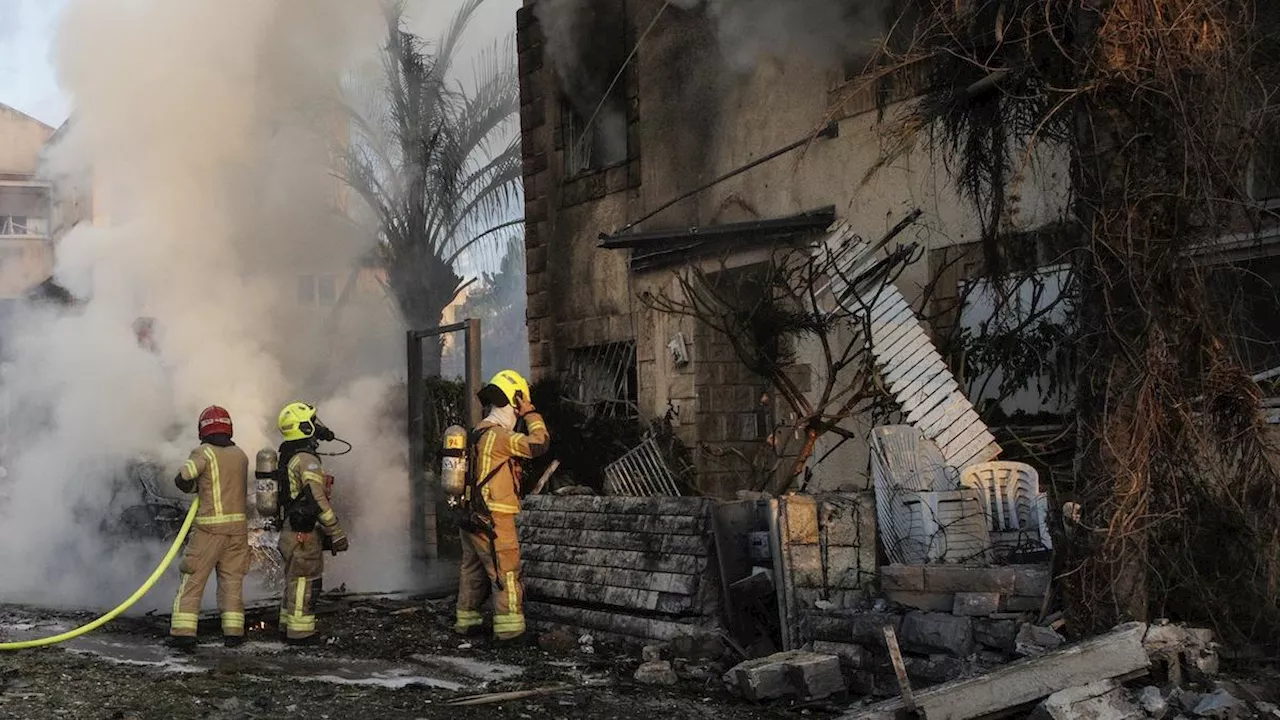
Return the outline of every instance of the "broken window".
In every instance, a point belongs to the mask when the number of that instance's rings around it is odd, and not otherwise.
[[[28,234],[28,218],[24,216],[14,215],[5,215],[0,217],[0,235],[24,235]]]
[[[570,350],[566,367],[562,377],[562,385],[565,399],[579,406],[588,417],[638,418],[638,390],[636,353],[634,340],[586,347]]]
[[[564,38],[565,48],[556,59],[556,67],[561,79],[561,98],[560,115],[565,175],[570,177],[620,164],[629,158],[627,83],[623,69],[630,50],[626,29],[626,5],[624,0],[595,0],[579,5],[571,29],[572,37]]]

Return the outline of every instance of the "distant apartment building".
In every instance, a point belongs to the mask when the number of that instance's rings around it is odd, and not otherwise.
[[[0,324],[8,322],[14,302],[51,275],[53,263],[53,246],[51,228],[53,212],[51,188],[37,173],[43,147],[54,134],[54,128],[8,106],[0,104],[0,309]]]

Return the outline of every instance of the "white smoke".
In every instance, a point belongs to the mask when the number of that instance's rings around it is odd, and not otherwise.
[[[737,71],[751,71],[763,58],[774,57],[786,58],[799,56],[822,62],[839,63],[851,57],[869,52],[872,48],[870,43],[884,34],[886,0],[671,0],[671,4],[686,10],[702,10],[713,24],[722,55],[728,67]]]
[[[347,70],[374,60],[385,28],[377,0],[70,0],[56,45],[60,83],[73,99],[74,118],[49,160],[54,176],[68,181],[92,177],[93,203],[109,222],[78,225],[59,245],[55,279],[89,302],[74,310],[31,313],[21,321],[5,386],[12,426],[8,435],[7,479],[0,479],[0,601],[102,606],[136,588],[159,556],[156,544],[109,549],[100,533],[125,463],[146,453],[160,460],[166,487],[195,441],[195,417],[202,407],[215,403],[228,407],[236,426],[236,441],[252,459],[258,448],[278,443],[274,419],[282,403],[299,398],[318,403],[323,419],[357,449],[329,462],[338,478],[334,500],[352,536],[352,553],[332,563],[338,579],[371,590],[393,589],[409,580],[407,486],[403,434],[384,428],[383,406],[390,384],[385,378],[354,378],[355,368],[324,366],[369,351],[345,346],[342,332],[303,330],[295,296],[299,275],[338,267],[338,282],[370,242],[335,208],[336,183],[328,174],[331,140],[342,135],[329,106]],[[366,328],[386,319],[387,303],[346,308],[347,323]],[[140,350],[130,327],[137,317],[155,317],[158,353]],[[332,400],[308,396],[307,378],[319,373],[340,390]],[[386,339],[388,369],[401,363],[403,335],[391,326]],[[169,604],[170,583],[148,596],[151,607]]]

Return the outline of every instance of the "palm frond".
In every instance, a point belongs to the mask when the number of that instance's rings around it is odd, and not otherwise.
[[[431,44],[404,30],[402,3],[387,4],[387,34],[383,52],[383,75],[376,94],[355,87],[343,111],[351,120],[352,139],[346,147],[337,173],[368,206],[379,225],[378,255],[386,264],[388,283],[404,316],[413,323],[438,321],[440,312],[466,282],[458,267],[481,267],[476,258],[491,266],[504,260],[506,247],[516,235],[522,195],[520,146],[514,123],[520,105],[513,40],[509,37],[495,42],[474,57],[475,86],[469,90],[450,77],[465,31],[483,0],[465,0],[440,40]]]

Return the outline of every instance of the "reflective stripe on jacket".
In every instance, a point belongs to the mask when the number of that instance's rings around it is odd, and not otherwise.
[[[477,451],[478,463],[476,481],[481,482],[498,468],[491,480],[481,488],[481,494],[490,511],[494,513],[518,514],[521,508],[516,476],[510,461],[535,458],[545,454],[549,448],[550,436],[546,425],[539,413],[531,412],[524,416],[528,434],[511,431],[499,425],[481,423],[477,429],[481,430]]]
[[[200,505],[195,521],[198,527],[220,534],[247,533],[246,516],[248,468],[249,462],[245,453],[235,445],[220,447],[205,443],[192,451],[179,476],[179,490],[198,493]]]

